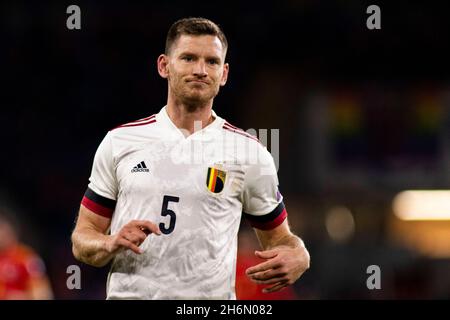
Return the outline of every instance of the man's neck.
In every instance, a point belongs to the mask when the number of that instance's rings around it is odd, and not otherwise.
[[[166,109],[169,117],[174,124],[177,128],[186,130],[189,134],[193,134],[195,130],[198,130],[203,128],[210,124],[214,119],[212,112],[212,100],[208,103],[203,105],[199,105],[194,107],[186,105],[179,101],[175,101],[175,99],[168,99],[167,105]]]

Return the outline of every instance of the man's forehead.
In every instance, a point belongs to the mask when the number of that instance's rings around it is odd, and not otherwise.
[[[174,42],[173,50],[177,52],[190,51],[207,51],[211,53],[214,53],[218,55],[223,55],[223,46],[221,40],[217,36],[209,35],[189,35],[183,34]]]

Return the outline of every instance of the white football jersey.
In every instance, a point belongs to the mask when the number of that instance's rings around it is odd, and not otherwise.
[[[158,225],[162,232],[161,236],[150,234],[140,247],[144,252],[139,255],[127,249],[113,259],[107,283],[107,299],[235,299],[235,273],[237,250],[237,236],[242,213],[254,228],[271,229],[282,223],[287,215],[278,186],[277,172],[272,156],[256,138],[231,125],[213,112],[215,119],[211,124],[187,137],[172,123],[164,106],[158,114],[120,126],[108,132],[99,146],[95,156],[89,185],[82,202],[85,207],[100,215],[111,218],[111,234],[115,234],[131,220],[148,220]]]

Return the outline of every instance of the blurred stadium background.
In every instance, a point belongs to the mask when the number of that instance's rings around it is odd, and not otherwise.
[[[71,253],[70,236],[82,196],[86,188],[95,150],[108,129],[156,112],[165,104],[167,83],[157,75],[155,60],[163,50],[167,29],[176,19],[187,16],[204,16],[221,24],[229,40],[230,80],[215,101],[215,111],[243,129],[255,128],[280,129],[279,177],[293,230],[303,238],[311,252],[311,269],[289,290],[267,299],[450,299],[450,215],[447,195],[413,201],[410,194],[396,195],[405,190],[450,190],[450,122],[449,51],[450,23],[445,2],[399,1],[389,3],[356,1],[304,1],[255,2],[228,3],[168,1],[150,2],[111,1],[97,2],[78,1],[82,16],[82,30],[70,32],[66,27],[68,1],[51,3],[15,1],[0,4],[2,88],[1,92],[2,148],[0,179],[0,207],[13,213],[20,224],[20,240],[34,248],[44,260],[56,299],[104,299],[107,270],[82,265],[82,290],[67,290],[66,267],[76,263]],[[248,225],[242,222],[238,274],[251,260],[252,252],[258,245]],[[382,14],[382,30],[369,31],[366,26],[368,4],[379,4]],[[368,265],[378,265],[381,269],[381,290],[367,290]],[[238,294],[241,298],[264,298],[239,275]],[[435,220],[419,204],[432,203],[448,215]],[[410,212],[420,215],[413,218],[402,215],[401,209],[409,205]],[[394,199],[404,203],[394,207]]]

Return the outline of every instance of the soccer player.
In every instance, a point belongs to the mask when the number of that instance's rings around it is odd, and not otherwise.
[[[225,61],[228,44],[225,35],[215,23],[203,18],[186,18],[175,22],[168,31],[165,52],[158,57],[157,64],[159,74],[168,81],[168,103],[156,114],[118,127],[109,131],[99,146],[95,156],[89,184],[81,203],[79,214],[72,238],[74,256],[80,261],[99,267],[112,262],[107,284],[107,299],[235,299],[235,281],[238,231],[242,214],[248,219],[254,228],[263,250],[254,253],[262,262],[245,270],[248,276],[254,282],[267,285],[265,292],[276,292],[295,282],[309,267],[309,255],[302,240],[290,232],[282,196],[278,190],[278,179],[273,158],[257,139],[227,122],[212,110],[213,100],[227,80],[229,65]]]
[[[40,257],[29,247],[19,242],[15,228],[9,219],[0,213],[0,300],[43,300],[52,299],[53,295],[49,280],[46,274],[44,264]]]

